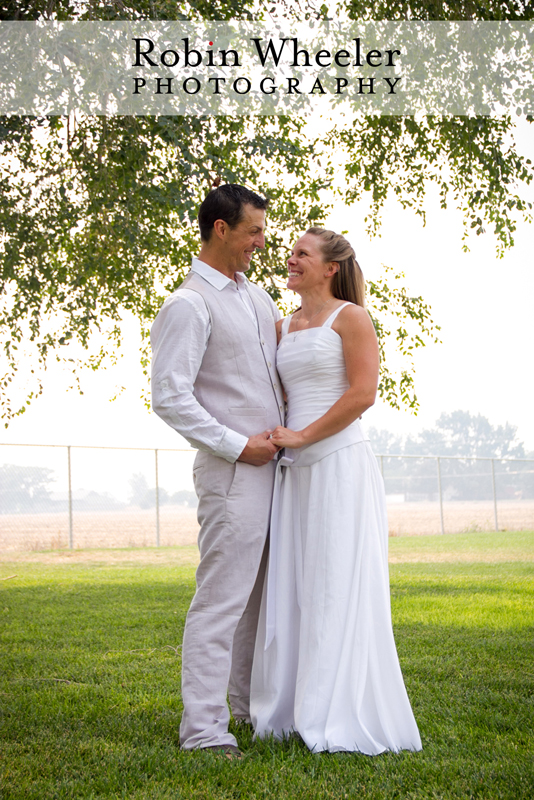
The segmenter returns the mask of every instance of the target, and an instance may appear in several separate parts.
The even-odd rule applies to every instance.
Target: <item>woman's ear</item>
[[[325,273],[325,277],[331,277],[336,274],[339,270],[339,263],[337,262],[330,262],[327,266],[327,272]]]

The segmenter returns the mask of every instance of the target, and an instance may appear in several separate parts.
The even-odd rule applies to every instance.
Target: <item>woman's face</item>
[[[288,277],[287,288],[299,293],[323,285],[327,279],[330,265],[324,261],[319,237],[312,234],[306,233],[295,244],[288,262]]]

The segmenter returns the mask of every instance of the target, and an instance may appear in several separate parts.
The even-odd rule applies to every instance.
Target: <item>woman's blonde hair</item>
[[[365,281],[360,267],[356,259],[354,251],[351,245],[343,236],[332,231],[317,227],[311,227],[305,232],[320,237],[322,254],[325,262],[338,262],[339,270],[332,279],[332,292],[335,298],[353,303],[360,306],[365,307]]]

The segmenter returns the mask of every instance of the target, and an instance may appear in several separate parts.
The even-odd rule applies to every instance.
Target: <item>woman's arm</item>
[[[374,403],[378,384],[379,358],[378,344],[372,322],[366,310],[360,306],[352,305],[341,310],[332,327],[341,336],[349,387],[337,402],[321,417],[302,430],[297,432],[279,426],[273,431],[272,438],[273,443],[280,447],[288,447],[294,449],[320,441],[344,429],[356,419]]]

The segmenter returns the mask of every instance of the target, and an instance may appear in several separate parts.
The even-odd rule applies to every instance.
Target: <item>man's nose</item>
[[[257,248],[264,249],[265,247],[265,237],[263,233],[256,235],[254,242],[254,244]]]

